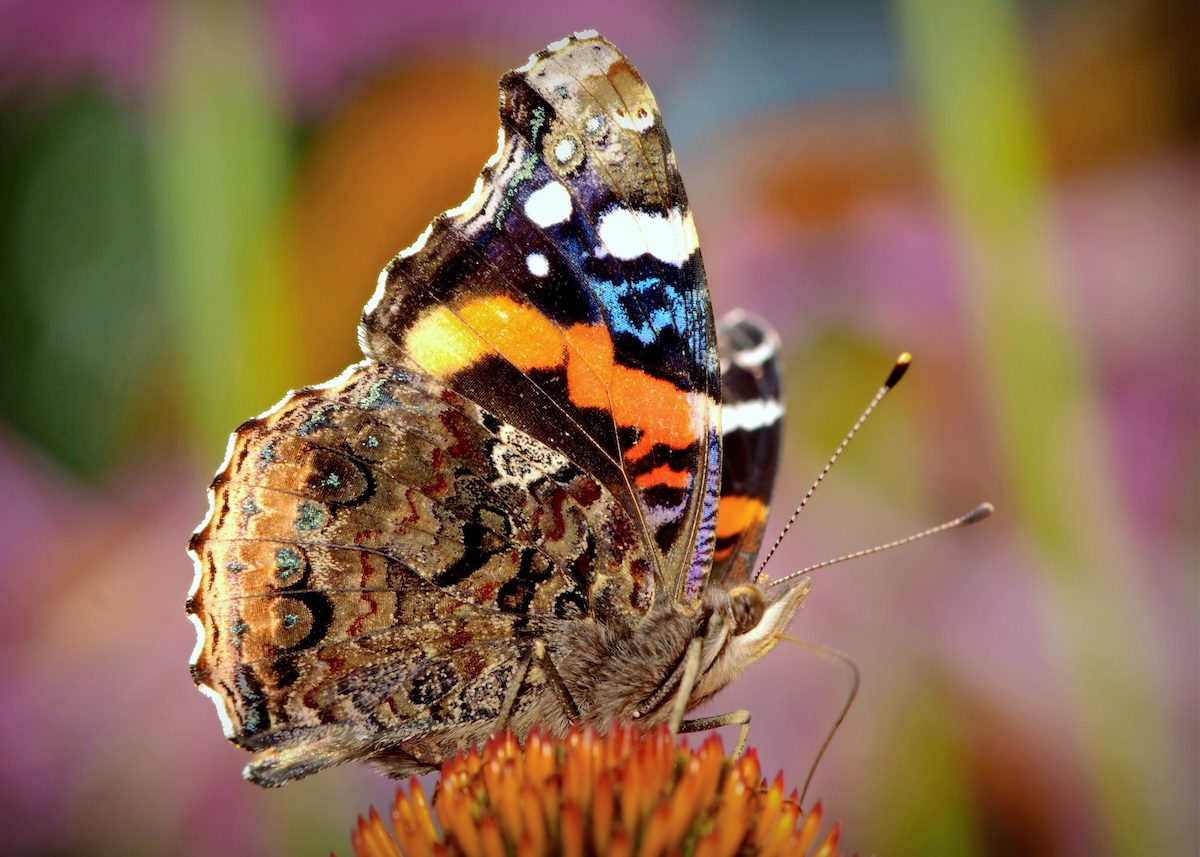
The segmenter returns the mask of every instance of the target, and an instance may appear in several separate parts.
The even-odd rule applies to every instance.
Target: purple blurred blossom
[[[62,477],[22,445],[0,435],[0,586],[0,756],[0,838],[7,853],[186,853],[190,855],[250,855],[282,851],[279,828],[295,826],[298,805],[326,804],[338,824],[334,839],[313,843],[316,852],[337,845],[365,793],[366,771],[340,770],[324,781],[301,784],[288,802],[239,780],[247,756],[223,739],[212,705],[193,688],[186,666],[196,636],[182,609],[192,570],[183,547],[203,512],[205,475],[176,461],[148,455],[91,491]],[[328,835],[326,815],[307,822],[309,830]]]
[[[0,660],[24,630],[40,601],[48,594],[46,577],[38,573],[44,562],[46,546],[56,542],[64,521],[76,521],[89,507],[69,478],[59,472],[31,446],[6,432],[0,431],[0,485],[6,486],[0,501],[0,614]]]
[[[21,448],[0,443],[0,517],[5,556],[4,582],[14,584],[0,603],[4,643],[0,658],[3,675],[0,739],[5,764],[0,772],[0,816],[5,844],[16,853],[112,844],[115,835],[126,845],[185,847],[190,853],[215,853],[252,842],[252,826],[239,818],[238,807],[209,787],[221,780],[211,760],[226,756],[218,734],[212,743],[190,741],[185,726],[213,715],[194,696],[184,666],[192,643],[179,606],[190,575],[180,542],[192,526],[197,498],[180,494],[178,487],[196,481],[180,474],[180,468],[144,460],[105,488],[90,494],[60,478]],[[184,821],[201,797],[228,821],[218,827],[189,827]]]
[[[163,5],[155,0],[41,0],[34,3],[21,0],[0,0],[0,98],[16,89],[27,87],[38,93],[51,93],[92,80],[125,96],[143,93],[154,70],[155,54],[160,36]]]
[[[1196,497],[1200,487],[1196,469],[1178,464],[1200,458],[1200,378],[1196,371],[1198,321],[1200,317],[1200,258],[1195,244],[1200,178],[1197,162],[1165,159],[1129,166],[1065,188],[1058,201],[1074,304],[1100,387],[1124,497],[1145,546],[1170,544],[1170,534],[1196,527],[1195,512],[1179,499]],[[1170,558],[1162,554],[1154,559],[1159,565]]]
[[[302,112],[325,108],[370,72],[414,53],[463,51],[493,55],[502,68],[519,64],[527,54],[573,31],[596,28],[651,67],[666,68],[695,41],[689,30],[696,19],[685,4],[671,0],[649,4],[628,0],[618,0],[583,12],[569,5],[533,0],[506,4],[502,7],[479,0],[457,3],[425,4],[392,3],[385,0],[267,0],[258,7],[262,30],[271,44],[285,100]],[[0,97],[20,88],[52,93],[92,80],[125,96],[146,96],[156,76],[164,31],[164,5],[154,0],[0,0]]]
[[[689,24],[694,18],[682,2],[643,3],[636,0],[617,0],[582,11],[576,6],[539,0],[520,0],[500,5],[484,0],[430,4],[399,4],[385,0],[365,0],[349,3],[338,0],[269,0],[265,5],[265,31],[270,33],[277,50],[283,83],[290,100],[303,110],[326,105],[358,77],[375,68],[417,52],[464,50],[496,56],[502,68],[519,65],[527,54],[574,31],[596,28],[632,56],[645,57],[648,64],[669,62],[669,54],[685,51]]]
[[[893,330],[943,330],[961,325],[961,272],[954,251],[948,220],[933,200],[918,196],[904,199],[878,199],[862,207],[853,222],[848,224],[847,239],[854,247],[843,254],[847,269],[843,275],[854,294],[850,299],[855,306],[867,308]]]

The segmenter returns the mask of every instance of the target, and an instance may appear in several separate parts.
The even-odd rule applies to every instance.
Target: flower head
[[[562,740],[533,732],[523,746],[507,731],[444,764],[431,806],[418,780],[398,788],[389,830],[373,808],[351,834],[357,857],[503,857],[507,855],[613,855],[715,857],[742,855],[804,855],[833,857],[839,837],[838,824],[818,843],[822,812],[819,804],[803,814],[794,791],[785,799],[782,773],[769,785],[763,778],[754,749],[735,761],[727,757],[715,733],[694,750],[681,740],[677,745],[665,728],[643,733],[634,727],[620,725],[602,737],[592,727],[573,728]]]

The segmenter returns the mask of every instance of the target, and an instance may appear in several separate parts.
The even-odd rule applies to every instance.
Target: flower
[[[795,790],[785,799],[782,773],[769,786],[762,776],[755,749],[735,760],[727,757],[715,733],[694,750],[684,740],[676,744],[666,727],[644,733],[632,726],[618,726],[603,736],[587,726],[573,728],[562,740],[532,731],[523,747],[511,732],[498,733],[479,750],[461,753],[443,766],[431,805],[417,779],[399,787],[391,813],[392,833],[373,807],[350,834],[357,857],[503,857],[507,855],[611,855],[725,857],[736,855],[804,855],[833,857],[841,830],[836,824],[818,844],[822,815],[820,804],[803,814]]]

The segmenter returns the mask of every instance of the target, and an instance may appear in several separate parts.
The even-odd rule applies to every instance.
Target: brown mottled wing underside
[[[213,482],[210,515],[191,541],[198,574],[187,610],[200,629],[193,678],[214,699],[229,738],[250,749],[287,748],[287,767],[278,771],[279,753],[269,751],[249,773],[272,785],[344,760],[397,750],[397,743],[445,731],[465,736],[491,727],[499,712],[510,675],[528,648],[553,623],[590,615],[597,603],[624,604],[633,614],[645,610],[651,593],[649,565],[637,552],[631,523],[605,488],[562,456],[440,385],[399,368],[366,361],[328,384],[291,394],[273,410],[242,425],[233,436],[227,462]],[[520,704],[531,705],[537,693],[523,693]],[[442,761],[435,755],[412,769]]]

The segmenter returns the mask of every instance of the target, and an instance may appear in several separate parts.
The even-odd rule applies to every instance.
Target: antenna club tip
[[[972,524],[985,519],[992,515],[995,510],[994,504],[984,501],[961,518],[963,525]]]
[[[884,384],[885,389],[889,389],[893,387],[899,382],[906,372],[911,364],[913,358],[909,352],[903,352],[897,359]]]

